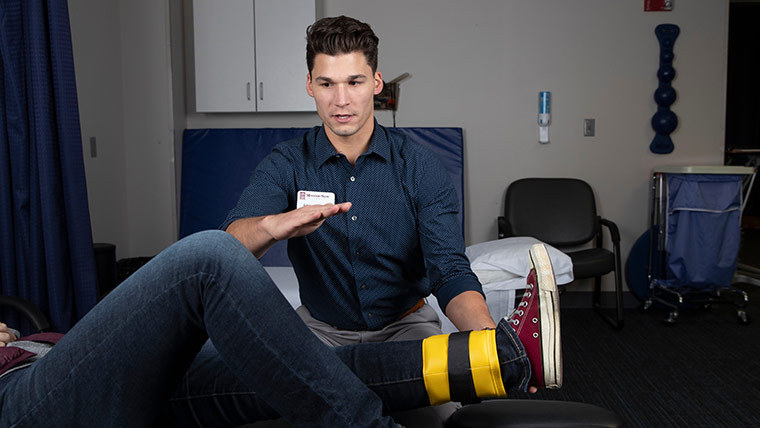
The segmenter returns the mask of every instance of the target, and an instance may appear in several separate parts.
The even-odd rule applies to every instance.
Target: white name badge
[[[297,209],[308,205],[335,204],[335,197],[334,193],[330,192],[304,191],[302,190],[297,192]]]

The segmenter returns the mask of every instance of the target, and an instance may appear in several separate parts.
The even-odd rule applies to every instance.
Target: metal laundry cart
[[[755,171],[752,167],[730,166],[671,166],[655,168],[652,177],[652,200],[650,214],[650,243],[648,273],[651,295],[645,302],[643,308],[648,309],[655,303],[659,303],[670,309],[665,321],[674,324],[679,316],[679,309],[694,306],[708,307],[715,303],[730,303],[735,305],[739,322],[746,324],[750,321],[744,308],[748,302],[747,293],[733,286],[739,253],[741,214],[754,182]]]

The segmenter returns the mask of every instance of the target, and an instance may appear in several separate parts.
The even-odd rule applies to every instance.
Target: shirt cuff
[[[240,218],[234,217],[232,218],[228,218],[220,225],[219,230],[224,231],[228,228],[231,223],[239,219]]]
[[[481,285],[474,274],[465,274],[463,275],[458,275],[451,278],[444,283],[433,293],[437,299],[441,310],[445,313],[446,307],[453,298],[466,291],[477,291],[485,298]]]

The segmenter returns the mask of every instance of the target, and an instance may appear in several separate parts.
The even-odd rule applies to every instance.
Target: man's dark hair
[[[343,54],[348,54],[359,51],[364,54],[367,62],[374,73],[377,69],[377,46],[379,40],[369,25],[352,18],[343,16],[320,19],[312,25],[307,28],[307,42],[306,59],[309,72],[313,69],[315,56],[320,53],[332,56]]]

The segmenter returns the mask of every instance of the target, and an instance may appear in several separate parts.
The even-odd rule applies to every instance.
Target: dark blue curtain
[[[38,305],[49,317],[54,330],[65,332],[96,303],[96,280],[83,159],[67,2],[63,0],[0,0],[0,294],[22,297]],[[27,329],[11,311],[0,309],[0,319]]]

